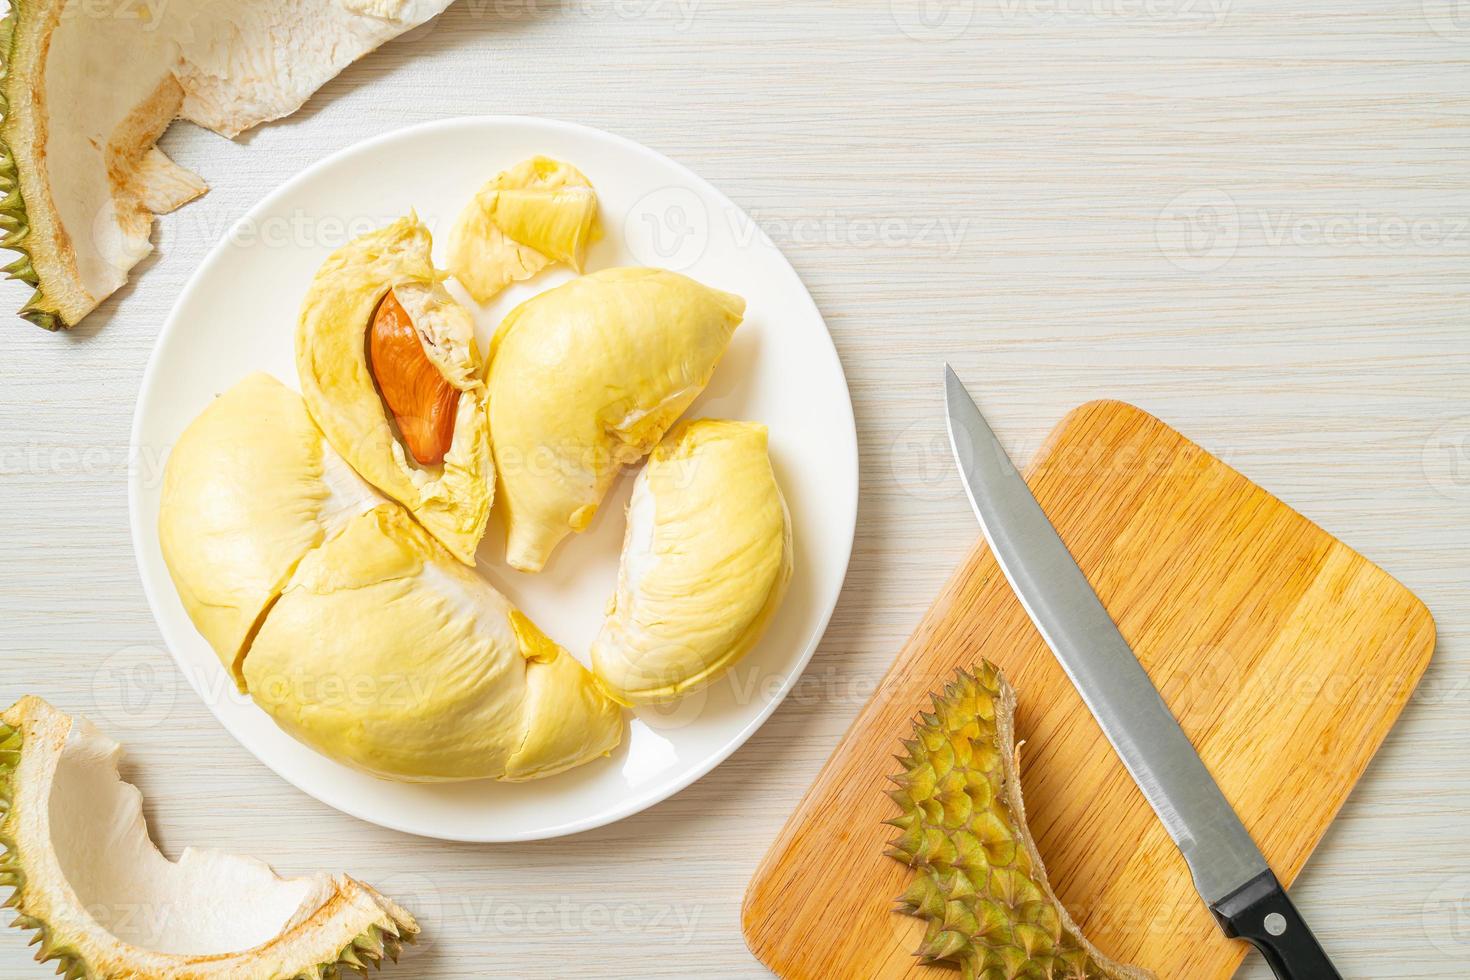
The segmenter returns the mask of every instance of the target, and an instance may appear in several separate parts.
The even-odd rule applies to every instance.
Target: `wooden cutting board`
[[[1425,606],[1390,576],[1160,421],[1125,403],[1096,401],[1076,409],[1055,429],[1027,472],[1031,488],[1278,875],[1287,884],[1295,878],[1398,715],[1432,656],[1435,626]],[[919,966],[913,956],[924,930],[922,922],[892,911],[910,871],[881,853],[894,831],[880,822],[898,811],[882,791],[914,714],[955,669],[987,657],[1001,667],[1019,692],[1017,725],[1025,806],[1053,887],[1086,934],[1108,954],[1179,980],[1229,978],[1248,948],[1224,938],[1193,890],[1186,865],[1010,590],[982,539],[930,609],[766,856],[747,891],[742,922],[749,949],[779,976],[791,980],[904,977],[954,980],[955,970]]]

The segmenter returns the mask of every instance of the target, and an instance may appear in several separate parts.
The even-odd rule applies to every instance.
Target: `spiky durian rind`
[[[34,266],[31,252],[30,225],[22,195],[15,156],[11,147],[10,129],[13,75],[11,67],[15,60],[16,27],[20,19],[29,15],[32,0],[11,0],[9,11],[0,20],[0,196],[0,247],[19,253],[15,260],[0,268],[8,278],[19,280],[34,288],[34,292],[18,314],[43,329],[54,331],[73,325],[64,320],[53,301],[46,295]]]
[[[24,725],[33,714],[65,717],[41,699],[27,696],[0,715],[0,886],[12,889],[0,907],[16,910],[11,927],[34,932],[29,945],[39,945],[35,958],[38,963],[57,961],[56,974],[68,980],[110,980],[119,975],[114,969],[94,966],[76,945],[58,941],[43,912],[28,896],[26,875],[19,845],[19,809],[15,804],[25,741]],[[271,974],[270,980],[341,980],[349,971],[365,976],[368,966],[379,968],[384,957],[396,963],[402,947],[415,942],[420,929],[412,917],[365,885],[345,876],[342,880],[352,891],[364,893],[377,903],[383,917],[379,923],[370,924],[328,960],[286,973]],[[254,975],[241,973],[240,953],[196,958],[177,956],[164,957],[178,961],[177,967],[127,969],[127,980],[254,980]]]
[[[17,842],[19,836],[15,825],[20,817],[14,805],[15,791],[14,782],[17,777],[23,749],[24,735],[21,728],[0,718],[0,886],[9,886],[12,890],[2,907],[16,909],[16,918],[9,924],[15,928],[35,932],[29,945],[39,945],[35,959],[41,963],[57,959],[57,973],[70,980],[92,977],[73,948],[54,942],[49,926],[34,914],[26,898],[26,882]]]
[[[1084,937],[1051,889],[1025,820],[1013,727],[1015,692],[995,665],[984,660],[974,672],[960,670],[942,693],[931,693],[932,711],[921,712],[898,760],[904,771],[890,778],[897,788],[887,792],[903,813],[885,822],[901,831],[885,853],[915,870],[913,884],[897,899],[898,909],[929,924],[917,954],[924,963],[949,962],[959,966],[965,980],[1046,976],[1055,980],[1144,980],[1153,974],[1109,959]]]

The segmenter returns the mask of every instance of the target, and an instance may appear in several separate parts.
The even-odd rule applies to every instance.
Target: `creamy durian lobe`
[[[447,268],[478,303],[487,303],[511,283],[528,279],[553,264],[564,264],[581,274],[588,245],[601,237],[597,195],[588,178],[573,165],[543,156],[534,156],[498,174],[479,189],[458,217],[449,235]]]
[[[507,314],[492,342],[488,379],[490,422],[507,540],[506,561],[519,571],[539,571],[562,539],[587,528],[617,474],[649,453],[708,383],[745,313],[743,298],[670,271],[651,268],[612,268],[585,275],[532,297]]]
[[[459,561],[472,565],[493,503],[495,488],[483,363],[474,338],[474,317],[443,286],[445,274],[434,268],[430,230],[413,214],[361,236],[334,252],[319,268],[305,296],[297,333],[297,368],[303,394],[312,418],[333,446],[362,477],[387,496],[403,504]]]
[[[744,421],[699,419],[679,423],[654,450],[634,483],[618,583],[603,626],[592,645],[591,660],[600,685],[614,700],[631,705],[668,702],[711,683],[747,654],[759,640],[782,601],[793,570],[791,519],[769,458],[766,426]]]

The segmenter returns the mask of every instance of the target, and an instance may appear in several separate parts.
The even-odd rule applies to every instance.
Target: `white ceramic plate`
[[[374,138],[325,159],[265,198],[217,245],[186,286],[163,329],[144,378],[131,435],[135,466],[130,479],[130,517],[143,584],[162,634],[181,669],[228,730],[266,765],[311,796],[354,816],[398,830],[438,838],[477,841],[527,840],[569,834],[609,823],[661,801],[710,771],[753,733],[792,688],[824,631],[844,579],[855,526],[858,474],[855,428],[845,378],[822,317],[791,266],[750,217],[685,167],[631,141],[584,127],[526,117],[478,117],[430,123]],[[253,370],[267,370],[296,389],[293,344],[299,303],[319,263],[348,239],[415,208],[440,243],[471,193],[496,172],[536,153],[567,160],[587,173],[599,193],[606,236],[588,254],[589,271],[624,264],[668,267],[747,297],[748,312],[709,387],[688,415],[754,419],[768,424],[773,461],[793,517],[796,569],[787,597],[761,644],[723,681],[664,709],[639,711],[614,756],[532,784],[407,784],[385,781],[339,765],[294,740],[230,685],[213,651],[192,626],[169,579],[156,531],[163,454],[207,402]],[[614,584],[631,473],[624,475],[587,533],[566,540],[540,575],[517,574],[505,565],[497,516],[479,552],[480,570],[557,641],[583,660]],[[512,305],[571,276],[555,269],[508,291],[478,315],[482,342]]]

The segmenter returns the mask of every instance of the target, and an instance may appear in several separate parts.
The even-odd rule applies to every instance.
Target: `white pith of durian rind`
[[[479,189],[458,216],[448,238],[447,268],[479,304],[487,303],[510,283],[530,278],[553,263],[563,263],[582,273],[586,246],[602,237],[597,198],[588,178],[573,165],[537,155],[498,174]]]
[[[475,550],[487,524],[496,489],[482,363],[473,335],[473,319],[441,286],[443,275],[432,267],[430,231],[412,214],[356,239],[334,252],[317,272],[303,302],[296,340],[297,372],[308,409],[334,448],[373,486],[404,505],[460,562],[475,564]],[[367,331],[380,301],[391,289],[413,321],[427,356],[460,392],[451,444],[440,465],[422,467],[406,450],[374,380],[367,358]]]
[[[136,977],[241,980],[320,978],[397,956],[400,945],[414,940],[419,928],[408,913],[364,884],[344,875],[282,879],[259,861],[208,850],[185,849],[177,862],[166,859],[149,839],[138,790],[118,777],[121,747],[82,720],[69,718],[38,698],[27,696],[0,715],[0,884],[11,886],[16,927],[39,931],[38,961],[59,960],[57,972],[68,978]]]
[[[529,779],[558,772],[612,752],[622,737],[619,707],[601,695],[590,673],[537,630],[489,582],[453,559],[394,503],[355,518],[344,531],[307,555],[267,616],[244,662],[244,673],[251,696],[289,733],[332,758],[381,776],[407,781],[440,781],[484,778]]]
[[[351,518],[382,503],[383,499],[333,452],[309,416],[301,397],[267,374],[251,374],[214,400],[185,430],[170,451],[165,467],[158,522],[161,551],[186,611],[240,686],[240,663],[258,621],[286,583],[304,553],[336,533]]]
[[[388,777],[407,780],[530,779],[560,771],[609,753],[621,741],[621,713],[578,662],[547,639],[483,578],[457,561],[398,505],[377,494],[333,451],[309,418],[301,398],[270,377],[257,373],[220,396],[188,427],[168,459],[159,523],[164,556],[187,612],[242,688],[296,738],[339,761]]]
[[[297,109],[313,91],[356,58],[443,10],[450,0],[178,0],[160,4],[140,3],[123,13],[62,15],[67,0],[13,0],[0,30],[5,80],[0,91],[0,245],[21,253],[4,271],[36,288],[20,315],[50,330],[72,326],[126,281],[129,270],[149,252],[152,219],[202,194],[207,186],[198,176],[172,162],[153,145],[175,118],[184,117],[229,136]]]
[[[680,423],[656,448],[634,482],[618,586],[590,655],[594,671],[608,695],[625,704],[651,704],[671,700],[711,683],[755,646],[783,598],[791,575],[793,550],[790,518],[768,457],[766,428],[756,423],[702,419]]]
[[[675,273],[659,269],[619,268],[589,274],[533,297],[510,312],[493,338],[489,372],[490,420],[502,512],[507,528],[507,562],[523,571],[538,571],[562,538],[587,527],[620,468],[644,457],[706,385],[744,314],[744,299]]]

